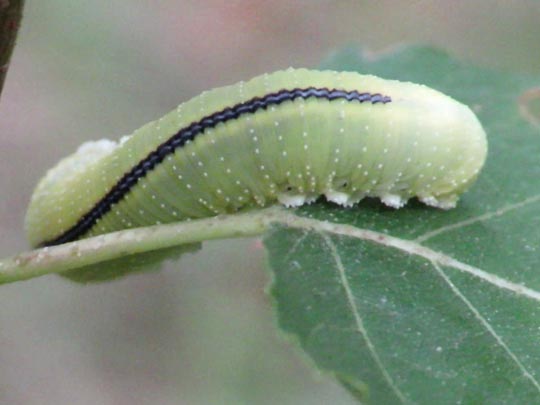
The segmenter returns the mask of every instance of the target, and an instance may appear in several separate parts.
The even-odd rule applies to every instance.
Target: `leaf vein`
[[[335,245],[326,234],[319,233],[330,250],[330,251],[337,268],[341,283],[345,291],[347,302],[350,308],[354,318],[356,326],[358,332],[363,336],[370,353],[377,366],[380,370],[384,378],[391,389],[399,399],[401,403],[407,403],[409,402],[394,381],[386,369],[382,361],[377,352],[375,347],[368,334],[359,311],[356,304],[354,295],[348,281],[345,268],[338,253]]]
[[[492,218],[502,216],[507,213],[534,203],[540,201],[540,195],[535,195],[524,200],[481,215],[438,228],[423,234],[416,238],[415,242],[422,243],[434,237],[446,232],[454,230],[474,224],[474,223],[486,221]]]
[[[355,238],[371,241],[375,243],[394,248],[409,254],[419,256],[447,267],[451,267],[497,287],[511,292],[519,296],[522,296],[540,302],[540,292],[490,273],[481,269],[457,260],[452,257],[422,245],[413,240],[407,240],[374,231],[359,228],[349,225],[332,223],[319,221],[306,218],[295,217],[287,220],[286,222],[289,226],[312,229]]]
[[[438,263],[431,261],[432,264],[436,271],[449,287],[454,294],[465,304],[478,320],[503,349],[527,379],[531,381],[535,388],[540,392],[540,384],[531,373],[530,373],[504,341],[497,333],[488,321],[481,315],[479,311],[466,297],[457,287],[444,272]]]

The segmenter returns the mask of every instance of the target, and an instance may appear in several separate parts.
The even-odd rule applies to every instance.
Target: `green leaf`
[[[275,299],[280,327],[294,337],[319,368],[334,375],[358,398],[373,404],[416,403],[431,404],[540,403],[540,194],[540,130],[527,110],[525,95],[540,84],[540,78],[491,71],[459,63],[440,51],[423,47],[411,47],[377,57],[363,54],[352,48],[336,54],[323,65],[328,68],[354,71],[422,83],[442,91],[467,104],[476,111],[488,134],[489,152],[487,164],[478,181],[453,210],[441,211],[414,202],[399,210],[386,209],[379,201],[369,200],[349,210],[321,204],[298,209],[294,214],[307,219],[279,223],[265,238],[269,263],[274,275],[272,294]]]

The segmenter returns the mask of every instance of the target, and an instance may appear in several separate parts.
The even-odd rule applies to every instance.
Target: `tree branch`
[[[8,69],[11,56],[15,43],[22,16],[22,12],[24,5],[24,0],[0,0],[0,95],[3,89],[3,86]]]

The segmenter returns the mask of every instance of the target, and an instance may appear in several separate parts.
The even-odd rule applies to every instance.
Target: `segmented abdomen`
[[[105,141],[88,145],[53,169],[37,188],[27,215],[27,228],[32,244],[54,244],[125,228],[198,218],[279,202],[296,207],[323,194],[329,200],[342,205],[351,205],[365,196],[380,197],[384,203],[397,208],[414,196],[431,205],[447,208],[454,205],[458,195],[466,189],[478,174],[486,155],[485,135],[475,116],[467,107],[444,95],[426,87],[351,73],[288,70],[258,77],[248,82],[209,91],[189,101],[156,122],[148,124],[118,144]]]

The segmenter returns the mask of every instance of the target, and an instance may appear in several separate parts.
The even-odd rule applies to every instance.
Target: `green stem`
[[[132,229],[103,235],[53,247],[38,249],[20,254],[11,258],[0,261],[0,283],[5,283],[24,280],[52,273],[57,273],[130,255],[208,240],[253,236],[258,235],[265,231],[272,222],[286,222],[288,217],[287,211],[278,207],[273,207],[267,209],[241,214],[222,216],[186,222]]]
[[[2,91],[4,82],[9,67],[9,63],[16,39],[22,16],[22,12],[24,5],[24,0],[0,0],[0,94]]]

